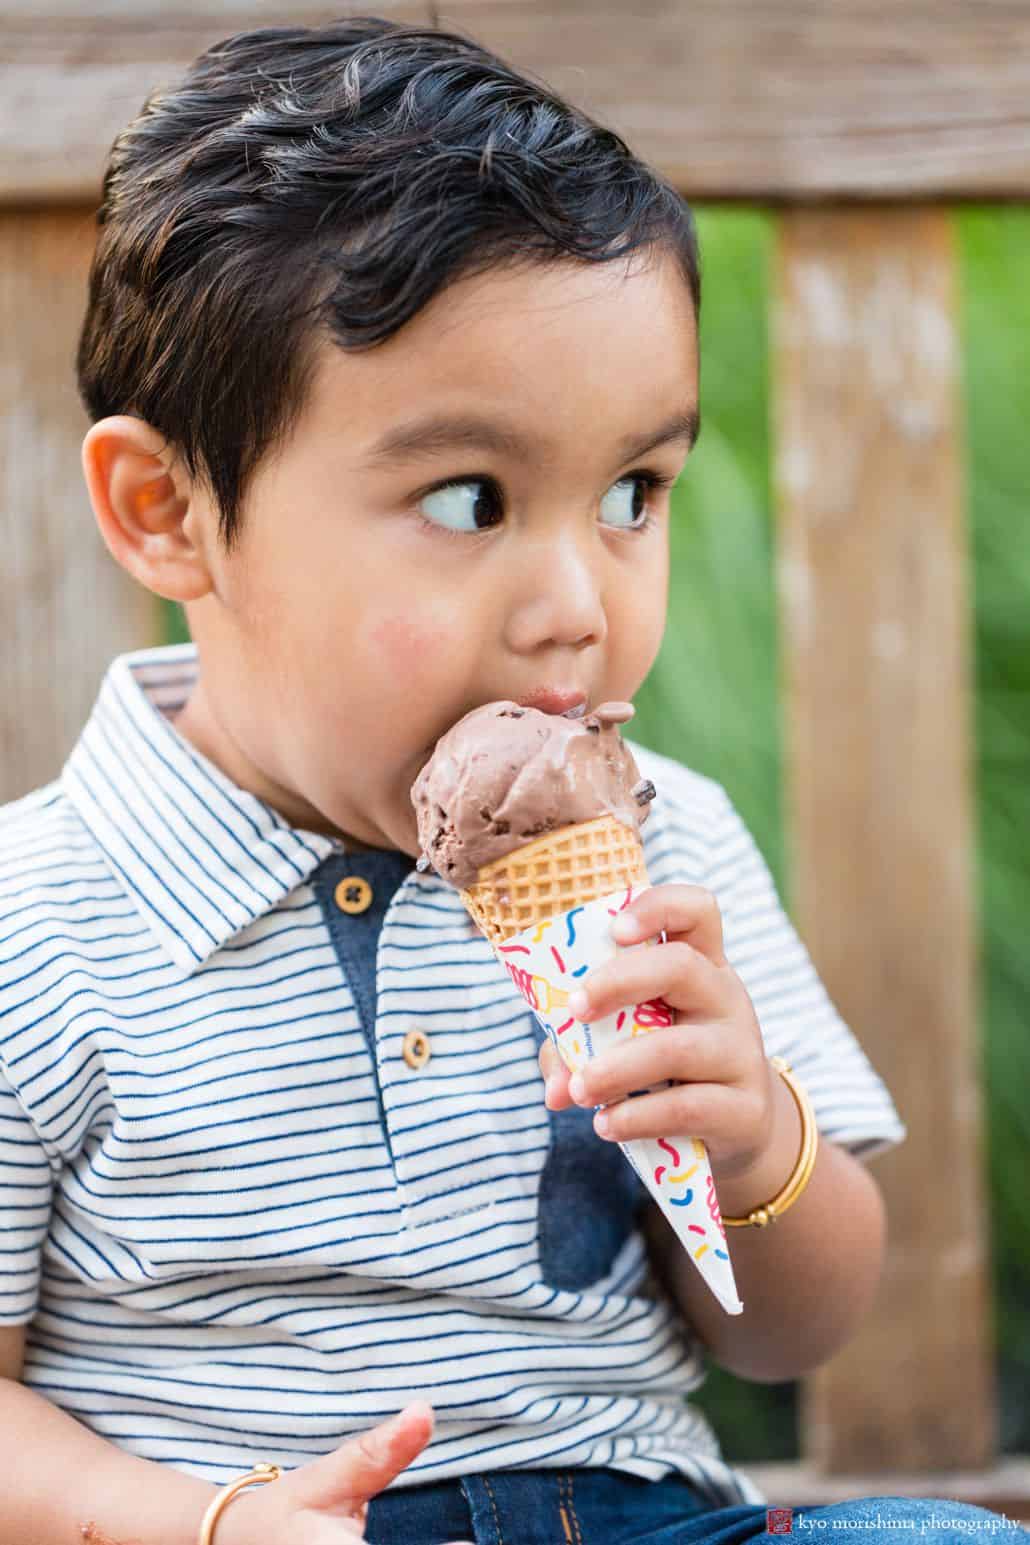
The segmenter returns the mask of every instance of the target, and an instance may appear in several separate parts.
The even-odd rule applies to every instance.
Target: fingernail
[[[568,1007],[574,1016],[581,1019],[588,1009],[589,1001],[587,993],[580,988],[571,993],[568,1002]]]
[[[595,1129],[599,1135],[604,1135],[608,1133],[610,1126],[610,1118],[605,1112],[601,1111],[596,1114],[594,1120]]]
[[[545,1104],[549,1104],[557,1098],[558,1084],[557,1078],[549,1077],[545,1082],[545,1089],[544,1094],[545,1100]]]
[[[582,1074],[577,1072],[571,1078],[569,1082],[569,1092],[572,1098],[577,1102],[582,1101],[585,1097],[585,1082]]]
[[[611,936],[617,941],[625,942],[637,936],[639,929],[635,918],[620,913],[613,921],[610,928]]]

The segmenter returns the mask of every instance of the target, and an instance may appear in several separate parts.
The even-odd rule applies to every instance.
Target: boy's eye
[[[602,513],[606,512],[613,517],[613,524],[617,526],[632,527],[647,510],[647,483],[641,474],[622,478],[608,490],[601,502]]]
[[[490,529],[503,520],[503,499],[500,488],[492,478],[467,477],[449,480],[421,496],[418,502],[419,511],[428,522],[452,534],[473,534]],[[608,490],[601,502],[602,516],[616,529],[639,530],[648,524],[648,493],[654,489],[671,486],[673,479],[643,471],[623,477]]]
[[[439,486],[420,498],[419,507],[422,513],[451,531],[473,533],[484,530],[498,523],[503,514],[500,490],[491,479],[467,478],[453,480]]]

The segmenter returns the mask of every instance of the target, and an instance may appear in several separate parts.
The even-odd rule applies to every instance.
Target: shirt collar
[[[265,802],[235,784],[177,731],[167,716],[183,706],[200,670],[195,645],[191,643],[119,655],[109,666],[90,717],[62,772],[62,787],[140,913],[170,957],[190,974],[221,946],[276,905],[343,844],[323,834],[293,827]]]

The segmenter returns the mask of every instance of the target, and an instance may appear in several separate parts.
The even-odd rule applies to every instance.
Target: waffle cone
[[[624,887],[649,883],[639,835],[610,814],[596,819],[560,828],[531,841],[480,869],[475,884],[460,892],[463,904],[492,946],[537,923]]]

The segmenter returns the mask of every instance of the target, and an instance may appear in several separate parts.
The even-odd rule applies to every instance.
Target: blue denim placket
[[[541,1271],[549,1285],[576,1292],[601,1279],[609,1270],[634,1225],[634,1215],[649,1195],[616,1144],[603,1142],[593,1129],[593,1110],[575,1107],[549,1113],[550,1137],[549,1153],[540,1178],[538,1228]],[[396,850],[356,850],[331,854],[316,870],[312,881],[334,948],[354,997],[375,1075],[376,1094],[384,1142],[393,1156],[379,1079],[375,1035],[377,1000],[376,962],[379,933],[393,894],[414,866],[415,860]],[[371,903],[363,913],[347,913],[335,902],[336,887],[350,876],[366,879],[372,890]],[[538,1045],[545,1039],[543,1030],[534,1018],[531,1025]]]
[[[383,1136],[389,1148],[389,1134],[379,1081],[375,1034],[377,1003],[376,965],[379,934],[390,902],[401,883],[415,866],[415,859],[400,851],[367,849],[332,853],[313,873],[312,884],[337,957],[342,967],[358,1012],[375,1076],[376,1093]],[[364,912],[349,913],[341,909],[335,898],[339,883],[353,876],[367,881],[372,893],[370,904]]]

